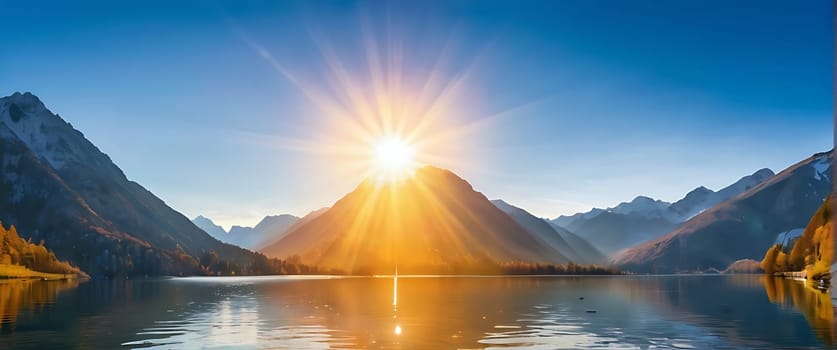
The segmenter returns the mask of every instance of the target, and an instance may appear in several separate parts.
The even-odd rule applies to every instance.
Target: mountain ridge
[[[497,263],[516,261],[550,263],[566,263],[568,259],[529,232],[493,204],[481,193],[475,191],[469,183],[448,170],[427,166],[417,169],[409,179],[383,183],[368,178],[323,213],[288,233],[285,237],[261,251],[269,256],[284,257],[296,256],[303,262],[326,267],[341,265],[353,272],[392,273],[397,262],[399,270],[405,273],[439,273],[489,268]]]
[[[598,264],[604,262],[604,256],[583,239],[563,229],[554,227],[546,220],[536,217],[522,208],[510,204],[501,199],[495,199],[490,202],[507,214],[519,224],[531,233],[540,237],[542,241],[548,244],[573,262],[579,264]]]
[[[611,255],[636,244],[656,238],[671,231],[701,212],[733,197],[772,177],[774,174],[770,169],[762,168],[715,192],[701,185],[689,192],[681,199],[671,204],[645,196],[638,196],[629,202],[623,202],[613,207],[604,209],[595,208],[590,211],[569,216],[559,216],[550,222],[577,234],[587,240],[607,255]]]
[[[264,247],[268,244],[282,237],[285,232],[297,222],[300,218],[289,214],[267,215],[253,227],[234,225],[227,231],[212,222],[212,220],[200,215],[192,220],[193,223],[217,239],[225,243],[256,251]]]
[[[806,225],[813,214],[832,190],[831,177],[834,150],[815,154],[793,165],[744,192],[701,213],[689,220],[677,229],[656,239],[631,247],[613,257],[611,261],[614,265],[637,272],[667,273],[685,271],[699,271],[707,269],[722,269],[739,259],[761,259],[764,253],[777,239],[777,235]],[[826,169],[816,166],[825,162],[829,165]]]

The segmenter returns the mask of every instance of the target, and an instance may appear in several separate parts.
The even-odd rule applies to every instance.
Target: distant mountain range
[[[221,226],[216,224],[210,219],[201,215],[200,215],[195,218],[191,220],[195,225],[207,233],[214,238],[225,243],[230,243],[224,241],[227,235],[227,231]]]
[[[636,244],[656,238],[677,228],[683,223],[701,212],[752,188],[774,175],[770,169],[761,169],[716,192],[701,186],[690,192],[682,199],[672,203],[657,200],[644,196],[638,196],[630,202],[624,202],[612,208],[602,209],[597,208],[585,213],[580,213],[569,216],[561,216],[551,221],[555,225],[565,228],[583,237],[606,254],[610,255]]]
[[[528,230],[494,205],[482,194],[476,191],[464,180],[447,170],[427,166],[416,170],[412,177],[400,181],[381,183],[373,179],[367,179],[323,213],[303,224],[292,229],[278,242],[261,250],[267,255],[277,257],[298,256],[301,261],[323,267],[341,267],[355,273],[393,273],[396,267],[403,273],[434,273],[483,271],[498,263],[519,261],[533,263],[564,263],[571,260],[552,245],[561,244],[564,249],[569,249],[561,237],[546,237]]]
[[[751,259],[760,260],[779,235],[798,228],[804,228],[813,214],[822,204],[832,190],[833,150],[817,154],[790,167],[732,198],[700,213],[669,233],[616,254],[611,263],[624,269],[638,272],[667,273],[686,271],[698,271],[712,269],[722,270],[738,259]]]
[[[492,203],[532,234],[536,236],[573,262],[581,264],[601,264],[605,262],[605,257],[601,252],[584,239],[565,229],[551,224],[547,221],[537,217],[520,208],[509,204],[502,200],[491,200]]]
[[[34,242],[44,241],[60,260],[68,260],[91,275],[127,275],[192,274],[207,272],[201,267],[200,256],[212,252],[230,268],[240,273],[269,272],[258,268],[264,257],[231,245],[224,244],[211,237],[139,184],[129,180],[111,160],[68,123],[48,110],[38,98],[29,93],[17,93],[0,99],[0,201],[0,220],[7,225],[15,225],[21,233]]]
[[[215,238],[225,243],[235,245],[252,250],[258,250],[280,239],[287,230],[297,222],[300,218],[287,214],[268,216],[264,218],[254,227],[232,226],[228,233],[221,226],[217,225],[210,219],[203,216],[199,216],[192,220],[194,224]]]

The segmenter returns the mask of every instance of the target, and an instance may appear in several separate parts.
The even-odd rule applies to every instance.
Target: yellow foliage
[[[773,303],[794,308],[801,312],[810,325],[820,339],[827,344],[832,345],[837,344],[837,334],[835,334],[834,309],[831,302],[831,297],[830,293],[825,293],[810,287],[803,283],[796,281],[780,278],[765,276],[760,279],[763,284],[769,300]]]
[[[775,272],[779,272],[786,271],[788,259],[788,255],[783,252],[781,245],[776,244],[770,248],[765,255],[765,256],[760,265],[764,271],[768,274],[772,274]]]
[[[37,245],[28,242],[20,237],[14,225],[11,226],[7,231],[0,221],[0,263],[4,264],[6,268],[0,269],[0,276],[13,277],[19,275],[11,272],[18,271],[12,267],[16,266],[32,271],[27,273],[35,277],[39,276],[35,271],[42,273],[64,275],[72,275],[87,276],[83,272],[67,263],[60,261],[55,257],[54,253],[49,251],[43,244]]]
[[[769,274],[776,272],[799,271],[806,270],[809,279],[818,279],[823,276],[830,273],[830,267],[834,260],[834,250],[833,223],[831,219],[831,207],[832,199],[830,195],[823,204],[812,217],[801,236],[796,241],[789,254],[784,254],[780,246],[775,245],[767,251],[761,265],[765,272]]]

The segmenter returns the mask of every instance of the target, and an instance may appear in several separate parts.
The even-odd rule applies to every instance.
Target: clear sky
[[[611,206],[641,194],[672,202],[700,184],[715,190],[765,166],[778,171],[806,157],[832,147],[834,29],[832,1],[505,1],[400,1],[394,2],[226,1],[0,1],[0,95],[29,90],[77,128],[118,164],[127,174],[190,218],[202,213],[228,228],[232,224],[253,225],[265,215],[284,213],[300,215],[331,204],[357,185],[363,176],[340,160],[341,130],[311,91],[323,93],[347,105],[375,94],[372,85],[386,80],[384,91],[391,91],[396,77],[400,100],[415,101],[422,86],[450,100],[429,133],[447,135],[435,146],[439,166],[450,168],[490,198],[502,198],[545,218]]]

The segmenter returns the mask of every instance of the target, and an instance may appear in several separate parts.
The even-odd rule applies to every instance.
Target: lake
[[[301,349],[350,348],[441,349],[510,348],[543,349],[578,348],[634,348],[719,349],[829,348],[837,346],[832,295],[807,288],[800,282],[757,276],[726,275],[674,276],[433,277],[399,277],[396,285],[392,278],[350,277],[214,277],[74,282],[0,281],[0,349],[87,348],[278,348]]]

